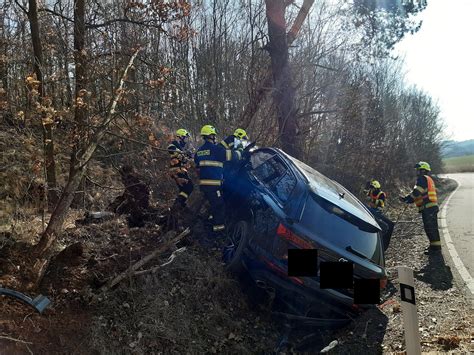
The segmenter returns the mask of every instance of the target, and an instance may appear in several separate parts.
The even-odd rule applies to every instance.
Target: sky
[[[445,137],[458,141],[474,139],[474,22],[472,18],[474,11],[474,0],[428,0],[428,6],[418,17],[423,20],[422,28],[413,35],[407,35],[396,47],[396,53],[405,58],[405,66],[407,82],[415,85],[431,95],[439,104],[441,111],[441,116],[446,124]]]

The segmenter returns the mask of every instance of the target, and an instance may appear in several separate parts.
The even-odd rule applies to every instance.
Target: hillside
[[[442,154],[443,158],[447,158],[456,157],[474,154],[474,139],[469,140],[461,141],[448,141],[444,142],[442,150]]]

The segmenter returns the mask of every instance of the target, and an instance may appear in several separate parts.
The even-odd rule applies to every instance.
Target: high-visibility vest
[[[435,185],[433,179],[429,176],[425,175],[428,185],[427,190],[417,185],[416,189],[420,191],[421,195],[417,196],[414,200],[415,204],[418,208],[419,211],[429,208],[438,206],[437,201],[437,195]]]
[[[384,192],[382,191],[378,191],[380,192],[376,194],[372,192],[370,194],[371,201],[370,206],[374,208],[379,208],[377,207],[384,208],[384,201],[379,199],[383,194],[384,196]]]

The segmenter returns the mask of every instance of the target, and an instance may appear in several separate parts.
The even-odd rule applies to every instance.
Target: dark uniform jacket
[[[221,186],[223,179],[223,166],[226,159],[226,150],[221,144],[214,144],[207,140],[197,151],[195,155],[194,160],[198,169],[200,180],[199,184],[207,186]]]

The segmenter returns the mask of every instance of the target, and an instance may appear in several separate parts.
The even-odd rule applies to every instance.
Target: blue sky
[[[438,103],[441,109],[441,114],[446,124],[446,137],[456,140],[474,139],[474,22],[472,18],[474,11],[474,0],[428,0],[428,6],[418,17],[424,21],[421,28],[415,35],[409,35],[396,46],[396,53],[405,58],[406,79],[409,83],[414,84],[430,94]]]

